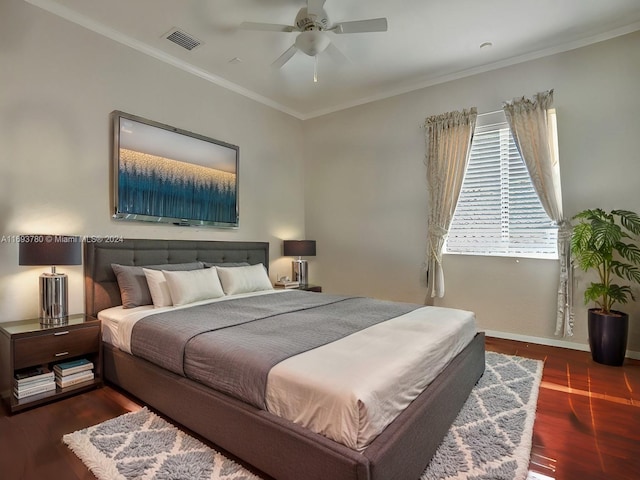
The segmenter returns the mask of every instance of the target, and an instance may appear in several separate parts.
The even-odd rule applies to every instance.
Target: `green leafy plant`
[[[635,299],[630,285],[619,285],[614,282],[616,278],[633,282],[640,283],[640,248],[637,244],[637,237],[640,233],[640,215],[626,210],[614,210],[607,212],[600,209],[589,209],[579,213],[573,218],[579,221],[573,228],[571,241],[572,255],[581,269],[585,271],[596,270],[600,279],[599,283],[592,282],[584,292],[585,303],[595,302],[603,314],[610,314],[614,303],[626,304],[630,298]]]

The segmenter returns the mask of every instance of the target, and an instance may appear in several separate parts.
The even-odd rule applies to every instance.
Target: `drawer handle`
[[[64,356],[69,354],[69,352],[59,352],[61,353],[56,353],[55,356],[58,357]]]
[[[54,336],[58,336],[65,335],[69,333],[69,331],[64,331],[60,332],[56,332],[55,331]]]

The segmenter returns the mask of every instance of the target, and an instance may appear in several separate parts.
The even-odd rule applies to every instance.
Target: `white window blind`
[[[506,122],[482,127],[476,127],[470,153],[470,157],[458,202],[445,247],[447,253],[548,258],[557,258],[557,227],[545,212],[535,191],[526,167],[518,151]]]

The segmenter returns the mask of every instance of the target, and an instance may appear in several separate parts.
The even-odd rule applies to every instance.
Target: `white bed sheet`
[[[475,316],[472,312],[438,307],[425,307],[368,328],[337,341],[284,360],[271,369],[268,377],[266,398],[268,410],[356,450],[362,450],[439,375],[449,362],[469,344],[476,334]]]
[[[439,307],[423,307],[406,314],[373,326],[332,343],[286,359],[271,369],[267,380],[266,402],[268,411],[330,438],[356,450],[362,450],[418,396],[474,337],[477,332],[475,316],[472,312]],[[203,301],[186,306],[157,308],[146,306],[129,309],[114,307],[101,311],[97,316],[103,321],[103,340],[130,354],[131,331],[137,321],[151,314],[245,296],[279,293],[285,290],[273,290]]]
[[[214,299],[204,300],[180,306],[155,307],[152,305],[148,305],[125,309],[121,305],[109,308],[98,312],[98,319],[102,320],[103,328],[103,341],[108,343],[130,354],[131,354],[131,335],[133,327],[138,320],[153,314],[187,308],[194,306],[240,298],[262,295],[283,293],[286,289],[275,289],[269,290],[232,295],[228,295]]]

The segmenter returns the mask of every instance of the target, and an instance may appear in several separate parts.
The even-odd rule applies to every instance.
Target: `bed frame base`
[[[433,455],[484,369],[484,334],[479,333],[471,343],[452,361],[438,378],[391,424],[361,453],[305,429],[288,421],[223,395],[200,384],[162,369],[146,361],[127,354],[104,343],[104,375],[107,380],[129,392],[158,411],[278,480],[367,480],[418,479]]]

